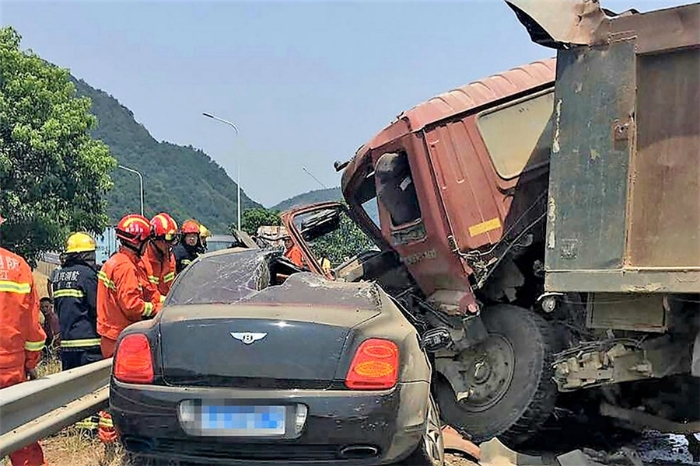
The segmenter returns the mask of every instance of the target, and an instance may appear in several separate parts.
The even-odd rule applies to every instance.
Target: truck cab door
[[[286,212],[282,215],[282,221],[294,244],[301,250],[305,267],[310,271],[330,279],[334,279],[329,265],[328,258],[316,256],[308,243],[339,228],[342,214],[346,208],[339,202],[326,202],[326,203],[316,204],[296,209]]]

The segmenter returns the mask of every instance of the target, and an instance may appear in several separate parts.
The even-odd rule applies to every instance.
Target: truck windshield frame
[[[348,185],[355,189],[346,189],[344,193],[345,198],[348,205],[348,213],[352,219],[360,228],[381,250],[386,250],[388,246],[382,234],[380,219],[381,216],[379,202],[376,191],[375,174],[371,162],[371,158],[367,157],[366,165],[367,169],[360,169],[355,172],[353,178],[363,178],[359,181],[352,180]],[[372,205],[373,203],[376,207],[376,215],[374,218],[365,206]]]

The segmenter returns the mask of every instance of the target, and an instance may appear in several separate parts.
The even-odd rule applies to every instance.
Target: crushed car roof
[[[301,272],[292,275],[281,285],[271,286],[270,268],[274,261],[285,260],[280,251],[256,249],[252,250],[241,249],[237,250],[223,250],[200,257],[187,268],[178,278],[166,300],[165,305],[170,306],[205,304],[223,304],[244,303],[262,305],[290,304],[329,307],[351,307],[357,309],[375,309],[381,306],[380,290],[377,285],[369,282],[351,283],[332,281],[313,273]]]

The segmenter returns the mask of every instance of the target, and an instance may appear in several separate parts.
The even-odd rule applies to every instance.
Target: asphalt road
[[[700,462],[694,462],[688,448],[688,443],[683,436],[666,435],[650,433],[645,435],[636,441],[626,446],[638,456],[644,466],[700,466]],[[613,466],[635,466],[635,463],[621,459],[620,455],[607,457],[607,461],[602,458],[601,452],[591,452],[588,457],[596,460],[603,464]],[[480,466],[479,464],[457,455],[447,454],[445,466]],[[498,463],[499,465],[509,463]]]
[[[638,441],[632,447],[646,464],[655,465],[691,465],[696,466],[700,465],[700,461],[694,461],[689,451],[687,440],[682,436],[654,434],[648,434]],[[697,433],[695,437],[700,438]]]

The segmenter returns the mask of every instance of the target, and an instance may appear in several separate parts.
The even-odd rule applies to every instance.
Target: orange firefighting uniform
[[[103,356],[108,359],[114,355],[117,340],[120,333],[129,325],[155,316],[162,306],[159,292],[149,283],[146,267],[134,251],[122,246],[119,251],[106,261],[98,275],[97,306],[97,330],[101,337],[101,347]],[[98,429],[98,436],[103,443],[110,443],[116,441],[116,434],[114,430],[111,415],[105,411],[101,411]]]
[[[155,245],[151,243],[147,247],[142,259],[147,271],[149,282],[155,286],[161,296],[161,300],[164,300],[169,291],[176,274],[176,267],[174,254],[169,250],[167,259],[161,256],[161,252],[157,250]]]
[[[0,389],[25,382],[27,378],[27,371],[37,367],[45,343],[46,335],[39,321],[39,300],[34,284],[31,268],[21,257],[0,247]],[[46,465],[41,447],[38,442],[9,454],[13,466],[41,466]]]
[[[149,283],[145,265],[136,253],[127,248],[123,247],[106,262],[98,274],[97,309],[97,330],[101,337],[102,354],[106,358],[112,357],[119,334],[129,325],[155,316],[161,307],[158,293]]]
[[[303,255],[301,249],[297,245],[293,245],[293,246],[285,251],[284,256],[286,257],[293,263],[299,267],[304,267],[304,262]]]

